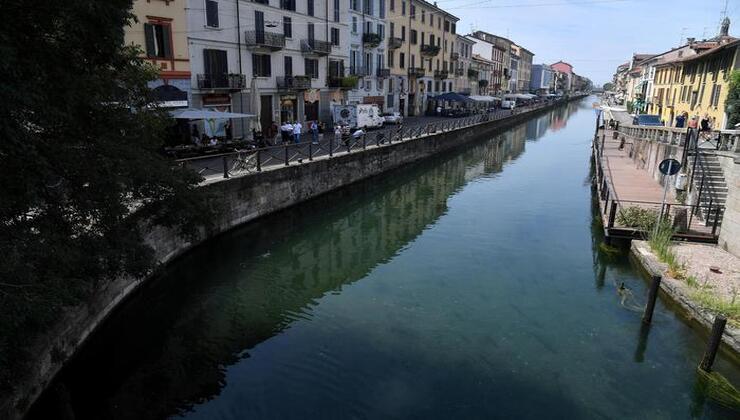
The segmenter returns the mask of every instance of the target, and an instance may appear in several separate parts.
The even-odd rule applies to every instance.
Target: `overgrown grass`
[[[679,261],[679,259],[672,250],[671,245],[672,236],[675,234],[675,230],[668,221],[664,220],[656,228],[649,231],[648,238],[648,242],[651,248],[661,261],[668,265],[668,272],[673,278],[681,279],[685,279],[685,265]]]
[[[735,327],[740,327],[740,302],[737,301],[736,294],[729,300],[723,299],[717,296],[712,292],[711,287],[696,287],[691,296],[692,300],[696,301],[700,306],[714,312],[725,315],[727,318],[729,323]]]
[[[616,218],[618,223],[623,226],[628,227],[636,228],[648,231],[653,228],[659,215],[657,211],[635,206],[630,206],[619,211]]]

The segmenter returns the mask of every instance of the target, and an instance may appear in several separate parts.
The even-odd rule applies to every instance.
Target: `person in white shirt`
[[[287,121],[281,126],[281,131],[283,143],[287,143],[289,142],[292,135],[293,127],[291,123]]]
[[[293,131],[294,141],[296,144],[300,142],[301,131],[302,129],[302,125],[300,122],[296,121],[293,125]]]

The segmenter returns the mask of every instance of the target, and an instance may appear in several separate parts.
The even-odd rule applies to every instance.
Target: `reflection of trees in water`
[[[207,243],[180,259],[108,321],[70,366],[61,373],[60,380],[70,391],[75,412],[82,417],[129,418],[157,418],[171,415],[218,394],[225,382],[225,368],[246,356],[246,350],[275,335],[299,318],[310,316],[307,309],[325,294],[364,277],[376,266],[387,261],[447,211],[447,198],[470,179],[468,168],[482,166],[485,172],[500,171],[504,162],[517,157],[524,150],[525,126],[521,125],[490,141],[402,170],[392,172],[267,218]],[[37,408],[37,418],[52,417],[57,413],[52,396],[46,395]]]

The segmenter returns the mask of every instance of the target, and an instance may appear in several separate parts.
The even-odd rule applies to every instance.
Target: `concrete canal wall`
[[[536,115],[565,104],[560,102],[546,107],[530,110],[502,119],[395,143],[352,153],[318,158],[314,160],[240,177],[210,181],[204,185],[220,201],[222,210],[213,230],[201,231],[197,238],[189,241],[177,235],[175,230],[157,226],[149,228],[145,236],[147,243],[154,248],[158,262],[164,264],[195,246],[217,235],[242,224],[345,186],[442,152],[448,151],[474,141],[487,138]],[[58,323],[32,350],[36,360],[27,376],[19,379],[13,394],[0,397],[0,418],[20,418],[65,364],[76,352],[89,336],[121,302],[138,288],[147,278],[120,278],[108,282],[83,306],[73,308],[61,315]],[[579,100],[585,96],[570,97],[570,101]]]

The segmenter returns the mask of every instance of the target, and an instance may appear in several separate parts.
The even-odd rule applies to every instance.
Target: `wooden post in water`
[[[611,204],[609,216],[608,221],[608,228],[612,228],[614,225],[616,215],[617,211],[617,202],[612,200]]]
[[[722,337],[727,321],[726,317],[722,315],[717,315],[714,321],[710,337],[706,349],[699,367],[706,372],[710,372],[720,345]]]
[[[661,280],[661,276],[653,276],[651,282],[649,291],[648,298],[642,319],[643,323],[650,324],[652,319],[657,298],[660,286]]]

